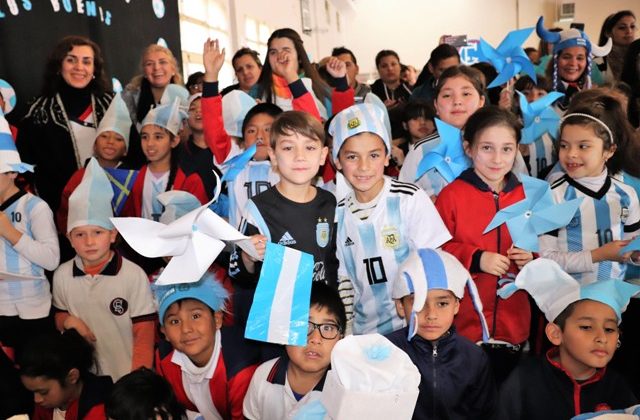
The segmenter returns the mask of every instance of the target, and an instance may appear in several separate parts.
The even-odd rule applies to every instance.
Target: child
[[[431,102],[435,99],[435,93],[437,82],[444,71],[450,67],[454,67],[460,65],[460,59],[458,50],[454,46],[444,43],[442,43],[432,50],[427,64],[423,68],[419,76],[411,95],[411,99],[420,99]]]
[[[0,272],[2,273],[0,283],[0,347],[11,348],[19,352],[26,338],[37,332],[52,329],[50,316],[51,296],[49,283],[45,275],[45,270],[53,270],[58,266],[60,253],[58,240],[51,210],[43,200],[17,187],[15,181],[18,173],[33,172],[33,166],[22,163],[10,133],[7,121],[0,111],[0,210]]]
[[[436,206],[445,224],[453,236],[452,240],[443,246],[444,250],[454,255],[472,275],[477,285],[483,306],[483,314],[489,325],[490,342],[483,346],[489,355],[497,383],[500,383],[517,362],[521,349],[529,334],[530,325],[530,307],[526,294],[521,292],[505,302],[498,304],[496,292],[501,279],[507,279],[534,257],[531,253],[513,246],[511,236],[504,226],[484,234],[483,232],[498,211],[525,198],[523,187],[511,171],[514,163],[520,137],[520,126],[514,114],[493,105],[477,111],[470,117],[465,126],[463,146],[473,165],[442,190],[436,202]],[[481,318],[466,298],[460,302],[460,310],[455,322],[458,333],[474,342],[482,341]]]
[[[247,361],[244,352],[237,347],[237,338],[226,333],[230,330],[222,329],[222,314],[228,294],[222,286],[208,274],[196,282],[154,287],[162,332],[173,347],[173,351],[164,357],[160,354],[156,361],[156,369],[171,385],[180,404],[188,410],[199,413],[206,419],[242,419],[242,404],[252,376],[257,366]]]
[[[135,217],[141,217],[157,221],[162,211],[162,207],[156,198],[159,193],[173,189],[188,191],[197,197],[204,205],[208,200],[208,196],[204,189],[203,181],[196,172],[187,176],[179,167],[178,158],[173,150],[180,144],[179,130],[184,118],[184,112],[180,110],[180,101],[177,97],[171,104],[158,106],[149,111],[142,123],[141,132],[141,142],[142,150],[148,162],[141,168],[122,212],[122,216]]]
[[[630,298],[640,292],[640,287],[612,279],[584,285],[563,271],[554,261],[539,259],[526,266],[516,278],[513,289],[523,289],[531,294],[549,322],[545,329],[546,335],[554,346],[542,359],[529,359],[515,370],[504,384],[500,394],[500,419],[567,419],[578,414],[595,411],[625,408],[638,403],[629,386],[617,373],[606,368],[620,343],[620,333],[618,325]]]
[[[621,249],[640,232],[640,207],[635,189],[613,177],[620,171],[631,164],[632,158],[628,154],[634,150],[634,136],[625,135],[626,124],[624,114],[618,101],[608,96],[602,96],[588,104],[572,107],[562,120],[560,129],[559,160],[565,175],[552,185],[554,200],[559,202],[578,197],[584,197],[578,211],[568,226],[551,234],[543,235],[540,240],[541,255],[557,262],[563,269],[584,284],[611,278],[624,279],[629,254],[620,254]]]
[[[280,181],[274,186],[249,200],[245,209],[241,230],[246,235],[253,235],[253,240],[258,250],[264,250],[266,239],[313,255],[315,262],[313,279],[337,287],[337,271],[338,263],[335,256],[335,232],[332,225],[335,215],[336,201],[334,195],[313,185],[320,166],[324,163],[328,152],[325,142],[323,126],[310,114],[298,111],[289,111],[280,115],[274,122],[271,129],[271,146],[269,154],[272,163],[280,175]],[[232,275],[240,280],[256,280],[260,271],[261,263],[257,263],[243,251],[240,258],[232,258],[232,262],[237,261],[237,271]]]
[[[444,71],[438,80],[436,87],[434,104],[438,118],[448,124],[461,129],[466,124],[467,120],[475,111],[483,106],[485,101],[480,71],[464,66],[454,66]],[[440,143],[440,136],[436,132],[409,147],[409,152],[406,156],[398,180],[405,182],[415,183],[426,191],[433,200],[448,183],[435,169],[431,169],[419,179],[416,179],[416,173],[420,162],[424,156]]]
[[[149,369],[141,368],[124,376],[116,382],[105,403],[105,413],[108,418],[114,420],[138,420],[147,419],[170,420],[180,420],[184,418],[185,412],[178,402],[170,384],[163,378]]]
[[[487,356],[478,346],[457,334],[453,324],[454,317],[458,312],[465,288],[469,285],[470,296],[466,298],[478,304],[477,289],[467,270],[452,255],[440,250],[422,249],[412,252],[400,268],[400,275],[394,285],[393,294],[398,315],[408,321],[409,326],[387,336],[391,342],[407,353],[421,373],[420,395],[412,419],[454,418],[492,419],[496,406],[497,395]]]
[[[394,139],[393,144],[393,149],[399,148],[402,153],[392,153],[395,161],[398,167],[403,166],[404,157],[408,154],[409,150],[416,142],[429,136],[435,132],[435,111],[431,105],[424,101],[416,99],[411,99],[404,107],[402,119],[402,126],[405,132],[404,138]]]
[[[56,326],[60,331],[75,329],[86,339],[95,344],[98,372],[111,376],[115,380],[141,366],[152,367],[155,309],[147,277],[141,268],[111,250],[111,245],[115,240],[117,234],[110,220],[112,216],[111,200],[114,192],[103,170],[93,158],[87,167],[83,180],[69,199],[70,208],[67,229],[67,237],[77,254],[75,258],[62,264],[54,273],[53,284],[53,306],[57,312],[55,316]]]
[[[107,376],[97,376],[90,372],[93,362],[93,347],[75,331],[68,331],[63,334],[53,332],[39,335],[32,339],[19,359],[21,379],[23,384],[33,395],[33,399],[36,405],[32,418],[36,419],[105,420],[104,401],[112,386],[112,379]]]
[[[330,368],[331,352],[336,343],[344,336],[346,317],[343,304],[336,290],[322,283],[313,282],[311,290],[308,337],[306,346],[286,346],[286,355],[266,362],[259,366],[252,379],[243,404],[243,413],[249,420],[274,420],[292,418],[301,407],[319,399],[327,372]]]
[[[391,292],[397,273],[398,267],[408,255],[410,248],[421,247],[439,247],[451,237],[426,194],[415,185],[393,180],[383,175],[384,169],[389,164],[390,148],[389,134],[382,122],[384,110],[370,104],[359,104],[348,108],[335,116],[329,129],[333,137],[333,156],[337,169],[343,173],[353,190],[339,203],[336,211],[337,235],[337,256],[340,264],[338,273],[341,293],[347,312],[348,326],[353,321],[353,333],[360,334],[374,332],[389,333],[403,327],[403,322],[395,313]]]

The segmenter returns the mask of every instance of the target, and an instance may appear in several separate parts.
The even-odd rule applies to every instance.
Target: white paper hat
[[[190,212],[202,206],[199,200],[192,194],[188,192],[179,190],[172,190],[161,193],[157,197],[160,203],[165,207],[159,220],[161,223],[168,224],[176,220]]]
[[[92,225],[101,227],[105,229],[113,229],[113,225],[110,220],[113,215],[112,205],[113,189],[111,184],[105,172],[100,166],[95,158],[91,158],[89,163],[86,168],[81,182],[76,188],[69,198],[69,208],[67,226],[67,234],[75,227]]]
[[[244,119],[251,108],[253,108],[256,104],[256,100],[246,93],[238,89],[230,92],[222,98],[222,108],[224,128],[228,135],[236,137],[243,137],[242,128]]]
[[[0,93],[5,103],[4,109],[0,109],[5,115],[11,112],[14,108],[16,104],[17,100],[15,92],[13,88],[9,83],[2,79],[0,79]]]
[[[114,97],[106,112],[101,120],[97,130],[96,138],[102,133],[106,131],[112,131],[117,133],[123,137],[127,148],[129,147],[129,138],[132,121],[126,104],[119,93],[114,96]]]
[[[33,173],[33,166],[22,162],[19,154],[16,148],[14,140],[11,134],[10,127],[1,110],[0,111],[0,173],[13,172],[23,173],[28,171]]]
[[[180,98],[175,98],[171,104],[163,105],[159,105],[158,107],[150,109],[147,115],[142,122],[141,127],[148,125],[156,125],[165,128],[174,135],[177,135],[180,129],[183,120],[187,118],[187,114],[181,109]]]
[[[181,110],[185,111],[188,107],[188,102],[189,94],[188,90],[184,87],[176,84],[170,84],[166,86],[162,96],[160,100],[160,105],[171,105],[177,97],[180,101]]]
[[[369,103],[360,103],[352,106],[342,111],[336,115],[330,124],[329,128],[329,132],[333,139],[333,160],[337,159],[340,149],[346,140],[351,137],[364,132],[369,132],[377,135],[381,137],[386,147],[388,155],[391,149],[390,144],[390,134],[385,125],[385,111],[377,105]]]
[[[187,102],[189,107],[191,105],[195,100],[200,99],[202,98],[202,94],[201,91],[190,96],[189,97]]]
[[[621,320],[621,315],[628,305],[630,298],[640,293],[640,286],[625,282],[621,280],[603,280],[584,285],[565,272],[556,262],[548,259],[540,258],[527,263],[517,276],[514,283],[500,290],[499,295],[505,299],[518,289],[526,290],[534,299],[548,321],[552,322],[570,305],[575,302],[587,299],[603,303],[611,307],[617,315],[618,324]]]
[[[395,346],[386,338],[378,334],[366,334],[368,335],[349,336],[337,342],[331,353],[331,369],[328,373],[323,389],[321,401],[333,419],[354,418],[352,413],[358,413],[362,417],[385,419],[398,418],[410,418],[413,412],[419,391],[418,389],[421,378],[419,371],[407,354]]]

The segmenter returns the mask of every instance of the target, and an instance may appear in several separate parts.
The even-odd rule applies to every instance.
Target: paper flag
[[[539,251],[538,236],[556,229],[566,226],[572,219],[582,201],[583,197],[556,204],[552,197],[550,185],[545,181],[525,175],[520,176],[525,192],[525,199],[499,211],[486,228],[483,233],[487,233],[505,222],[515,246],[528,251]]]
[[[416,181],[424,175],[428,171],[435,168],[445,180],[449,183],[459,176],[462,172],[470,166],[470,162],[463,149],[461,131],[457,128],[448,124],[437,118],[435,120],[438,133],[440,137],[440,143],[427,153],[423,157],[418,166],[416,174]]]
[[[112,201],[112,206],[115,216],[119,216],[129,195],[139,172],[135,170],[112,168],[103,168],[107,175],[107,177],[111,183],[113,188],[114,194]]]
[[[248,162],[252,159],[255,154],[257,150],[257,143],[254,144],[241,153],[233,157],[222,164],[224,173],[221,181],[233,181],[236,177],[246,166]]]
[[[314,264],[314,260],[312,255],[284,246],[268,242],[260,276],[248,318],[245,333],[245,338],[267,342],[287,345],[306,346],[309,317],[310,296]]]
[[[510,31],[496,50],[481,37],[479,47],[483,61],[489,61],[495,67],[498,72],[498,76],[487,86],[490,88],[500,86],[523,71],[535,81],[536,77],[534,65],[523,50],[522,45],[534,30],[534,27]]]
[[[560,122],[560,117],[557,113],[551,106],[556,100],[564,96],[564,93],[552,92],[533,102],[528,103],[524,95],[518,91],[520,108],[522,112],[524,126],[522,130],[522,135],[521,144],[531,144],[547,132],[555,139],[557,139]]]

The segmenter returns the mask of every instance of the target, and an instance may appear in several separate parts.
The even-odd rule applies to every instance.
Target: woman
[[[232,64],[238,83],[232,85],[225,88],[221,93],[223,96],[232,91],[233,90],[239,89],[251,95],[255,96],[256,92],[254,87],[258,81],[260,77],[262,69],[262,64],[259,58],[259,53],[249,48],[245,47],[238,50],[234,55],[232,59]]]
[[[42,93],[31,106],[27,114],[20,123],[17,141],[19,153],[24,161],[36,165],[34,180],[36,190],[39,196],[47,202],[55,214],[59,205],[62,190],[73,173],[83,166],[86,159],[92,156],[97,127],[112,99],[107,79],[104,73],[103,62],[99,46],[89,39],[79,36],[68,36],[59,41],[48,58],[44,75],[44,83]]]
[[[613,46],[610,53],[598,64],[599,69],[606,74],[605,80],[609,82],[620,81],[625,55],[630,44],[634,41],[636,33],[636,18],[632,11],[628,10],[623,10],[609,16],[604,22],[600,33],[599,44],[602,45],[607,42],[608,38],[612,38]]]

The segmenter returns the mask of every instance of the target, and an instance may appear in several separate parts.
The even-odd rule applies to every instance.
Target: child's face
[[[342,336],[340,332],[333,338],[327,339],[322,336],[319,328],[323,329],[322,334],[329,337],[336,333],[338,326],[338,321],[335,315],[329,312],[325,307],[320,307],[314,304],[310,309],[309,321],[316,324],[326,325],[323,327],[314,328],[307,338],[307,346],[285,346],[288,355],[293,365],[298,369],[306,373],[319,373],[328,368],[331,360],[331,351],[335,345]]]
[[[267,159],[269,155],[270,135],[271,126],[274,120],[274,118],[270,115],[265,113],[261,113],[253,116],[246,126],[243,135],[244,148],[246,149],[257,143],[257,148],[256,153],[253,158],[256,161],[263,161]]]
[[[456,76],[446,80],[434,102],[437,114],[441,120],[460,129],[466,124],[467,120],[476,110],[484,105],[484,96],[481,96],[472,83],[466,77],[460,76]]]
[[[559,346],[559,362],[576,379],[585,379],[591,376],[597,368],[604,368],[612,358],[616,350],[619,333],[616,314],[611,307],[600,302],[584,300],[576,304],[573,312],[566,320],[563,332],[557,324],[550,324],[547,328],[547,336],[553,344]]]
[[[494,189],[494,191],[499,191],[505,177],[511,170],[515,160],[517,149],[517,143],[515,135],[512,128],[501,125],[488,127],[477,134],[472,145],[465,141],[464,144],[467,155],[471,158],[475,172],[486,184]]]
[[[105,261],[110,254],[110,245],[115,242],[117,234],[116,229],[108,230],[98,226],[92,225],[74,227],[67,235],[73,248],[81,259],[85,267],[95,266]]]
[[[612,156],[615,150],[615,146],[608,150],[604,150],[604,141],[596,135],[593,129],[590,125],[567,125],[562,128],[559,145],[559,160],[564,171],[572,178],[591,177],[600,175],[604,169],[606,161]]]
[[[163,88],[167,86],[176,72],[171,59],[164,51],[152,51],[144,57],[143,63],[144,77],[148,80],[152,87],[159,88]]]
[[[577,82],[585,70],[587,62],[586,48],[579,46],[572,46],[564,49],[559,53],[557,66],[558,68],[558,76],[563,80],[567,82]]]
[[[0,173],[0,197],[3,201],[9,198],[4,195],[11,193],[15,186],[15,180],[17,176],[17,172],[8,172],[4,173]]]
[[[278,63],[282,64],[287,60],[293,61],[297,73],[299,69],[298,55],[293,41],[288,38],[284,37],[282,38],[276,38],[272,39],[268,47],[268,59],[273,73],[281,77],[285,76],[282,74],[278,74],[277,69]]]
[[[143,127],[141,131],[141,145],[143,152],[150,164],[166,164],[170,163],[172,149],[178,145],[180,140],[178,136],[173,136],[160,126],[149,124]]]
[[[126,154],[126,145],[124,137],[113,131],[104,131],[96,139],[94,145],[94,154],[101,160],[112,163],[118,163]]]
[[[434,122],[431,120],[423,117],[419,117],[408,120],[406,124],[406,128],[410,135],[412,141],[418,140],[426,137],[434,132],[435,130]]]
[[[195,365],[201,367],[206,365],[212,356],[215,343],[215,333],[222,325],[222,312],[214,313],[205,303],[195,299],[185,299],[174,303],[168,308],[164,315],[162,332],[175,349],[187,355]]]
[[[195,99],[190,103],[188,111],[188,124],[192,131],[197,132],[203,132],[203,127],[201,109],[201,99]]]
[[[295,185],[302,186],[310,184],[317,174],[320,166],[324,163],[328,152],[328,148],[323,146],[319,140],[307,137],[298,133],[292,132],[285,135],[281,135],[277,138],[274,150],[269,148],[269,154],[272,164],[276,166],[282,181]]]
[[[418,329],[416,334],[428,341],[433,341],[437,340],[445,334],[450,328],[459,309],[459,301],[451,291],[442,289],[430,289],[427,295],[427,299],[422,309],[417,315]],[[399,300],[396,300],[396,309],[400,317],[407,319],[407,324],[413,308],[414,299],[414,295],[408,295]]]
[[[367,132],[363,132],[347,139],[341,147],[336,164],[337,169],[341,170],[353,189],[357,200],[362,203],[367,203],[374,199],[381,190],[384,184],[384,169],[389,163],[389,157],[383,140],[378,136],[372,133]]]
[[[533,87],[525,89],[521,92],[525,95],[526,100],[530,103],[547,95],[547,92],[543,89],[538,88],[534,86]]]
[[[63,386],[58,380],[43,376],[34,377],[22,375],[21,380],[24,386],[28,391],[33,392],[34,398],[34,403],[46,409],[52,409],[57,408],[66,409],[70,401],[73,397],[73,388],[69,386]]]

